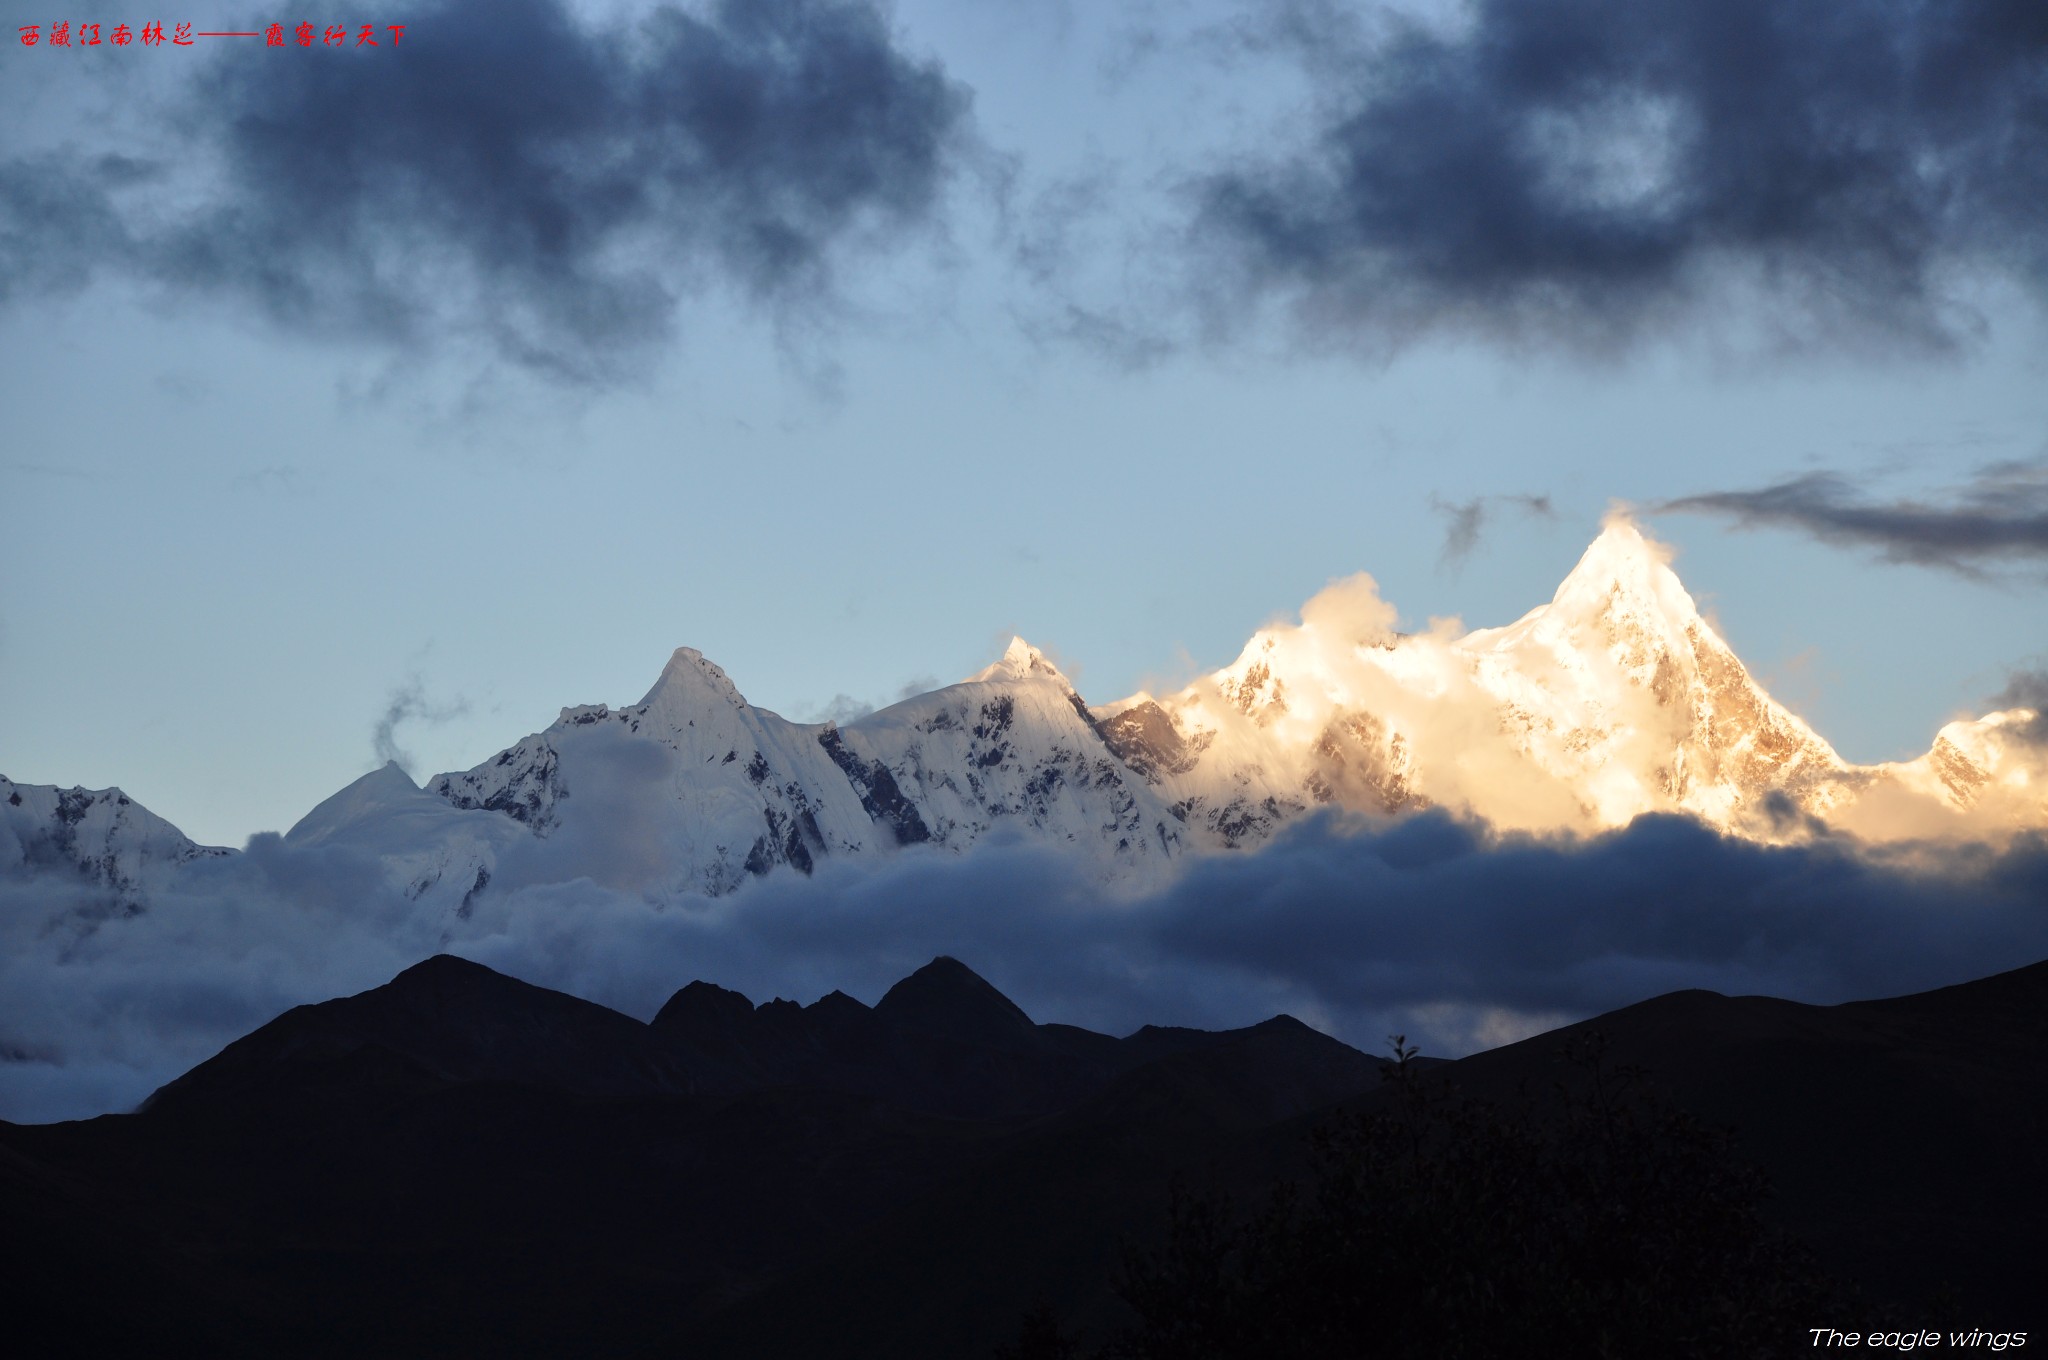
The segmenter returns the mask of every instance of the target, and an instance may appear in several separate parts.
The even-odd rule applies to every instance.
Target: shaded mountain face
[[[581,706],[474,768],[415,783],[394,764],[365,776],[312,809],[287,836],[292,845],[345,847],[380,860],[394,888],[459,921],[490,892],[580,879],[655,901],[728,893],[751,878],[785,869],[808,874],[830,857],[966,851],[997,831],[1057,848],[1114,889],[1158,884],[1185,854],[1253,847],[1319,806],[1389,817],[1433,804],[1470,813],[1506,829],[1598,831],[1653,811],[1691,814],[1728,833],[1774,841],[1811,834],[1817,817],[1867,838],[1985,836],[2048,825],[2048,751],[2038,714],[2024,708],[1948,724],[1918,761],[1854,767],[1758,684],[1698,609],[1657,545],[1620,519],[1609,524],[1548,602],[1506,627],[1459,632],[1454,622],[1404,635],[1367,576],[1335,584],[1303,607],[1300,622],[1261,629],[1235,662],[1177,691],[1091,707],[1044,654],[1021,640],[979,675],[840,725],[795,723],[749,703],[721,668],[691,648],[679,649],[639,704]],[[30,873],[59,862],[141,895],[152,864],[174,866],[202,851],[147,814],[101,806],[110,797],[3,786],[20,801],[0,824],[0,862]]]
[[[1308,1130],[1386,1102],[1374,1061],[1286,1017],[1226,1033],[1150,1028],[1121,1039],[1031,1020],[958,960],[934,960],[872,1008],[836,992],[810,1005],[749,999],[702,981],[681,989],[651,1025],[442,956],[366,994],[291,1011],[165,1088],[144,1112],[65,1125],[0,1126],[0,1190],[11,1212],[0,1269],[32,1285],[11,1305],[10,1330],[40,1354],[92,1354],[134,1345],[231,1355],[986,1355],[1039,1299],[1095,1337],[1123,1319],[1113,1291],[1123,1241],[1157,1241],[1174,1184],[1213,1188],[1242,1202],[1306,1171]],[[2038,1225],[2048,1209],[2048,1082],[2037,1057],[2048,1036],[2048,964],[1913,997],[1830,1007],[1682,992],[1425,1072],[1462,1095],[1544,1115],[1568,1043],[1599,1032],[1611,1067],[1638,1063],[1685,1108],[1730,1125],[1777,1186],[1772,1213],[1853,1281],[1932,1326],[1946,1286],[1974,1326],[2021,1328],[2038,1302]]]
[[[699,1091],[714,1097],[773,1087],[810,1087],[870,1097],[923,1113],[973,1119],[1036,1118],[1067,1108],[1139,1066],[1245,1039],[1255,1030],[1215,1035],[1200,1031],[1148,1029],[1121,1040],[1069,1026],[1036,1024],[1017,1006],[960,961],[942,956],[894,986],[872,1009],[838,991],[805,1008],[781,999],[756,1006],[738,994],[698,981],[674,995],[650,1025],[697,1078]],[[1296,1024],[1289,1037],[1325,1080],[1311,1095],[1374,1081],[1377,1068],[1352,1049]],[[1317,1101],[1282,1082],[1253,1100],[1306,1109]]]
[[[1295,1113],[1373,1083],[1377,1068],[1356,1051],[1284,1016],[1247,1030],[1220,1032],[1149,1027],[1123,1040],[1066,1025],[1041,1025],[964,963],[943,955],[893,986],[873,1008],[837,990],[807,1006],[781,999],[760,1003],[706,981],[679,989],[650,1024],[445,953],[424,961],[370,992],[290,1010],[157,1091],[143,1107],[154,1118],[188,1118],[303,1100],[325,1107],[350,1094],[377,1090],[396,1100],[463,1087],[518,1088],[594,1100],[677,1100],[704,1109],[770,1090],[804,1088],[878,1100],[919,1113],[993,1121],[1040,1117],[1092,1096],[1135,1068],[1211,1048],[1256,1041],[1295,1053],[1315,1076],[1305,1086],[1289,1077],[1249,1098],[1253,1106]]]
[[[875,1014],[886,1023],[939,1036],[948,1036],[994,1048],[1032,1048],[1037,1040],[1037,1028],[1020,1008],[959,961],[943,955],[889,989],[876,1007]]]
[[[1465,1095],[1508,1106],[1538,1092],[1544,1104],[1571,1067],[1567,1053],[1594,1041],[1610,1073],[1620,1074],[1714,1125],[1734,1129],[1740,1155],[1764,1169],[1772,1186],[1771,1216],[1817,1252],[1823,1264],[1909,1317],[1949,1308],[1956,1321],[2012,1328],[2041,1323],[2039,1224],[2048,1220],[2048,1163],[2039,1154],[2048,1136],[2048,1071],[2038,1058],[2048,1040],[2048,961],[1984,979],[1910,996],[1822,1007],[1757,996],[1730,997],[1699,990],[1674,993],[1440,1067],[1433,1074]]]
[[[1177,1121],[1177,1142],[1149,1153],[1147,1195],[1174,1169],[1244,1133],[1357,1093],[1377,1078],[1365,1056],[1290,1020],[1233,1032],[1149,1031],[1127,1040],[1033,1021],[963,963],[942,958],[903,981],[873,1008],[836,992],[809,1006],[750,1000],[702,981],[681,989],[651,1025],[442,955],[367,993],[290,1011],[162,1089],[140,1113],[68,1125],[0,1126],[0,1188],[22,1212],[5,1247],[44,1287],[10,1317],[11,1334],[69,1336],[83,1354],[100,1344],[204,1345],[211,1354],[622,1354],[702,1348],[705,1324],[861,1240],[896,1213],[1032,1152],[1054,1128],[1118,1137],[1136,1112]],[[132,1326],[107,1330],[97,1322],[133,1306]]]
[[[326,1095],[371,1086],[408,1093],[472,1084],[522,1085],[590,1098],[690,1093],[696,1085],[691,1071],[639,1022],[601,1006],[500,975],[489,968],[448,955],[438,955],[403,972],[388,984],[356,996],[294,1008],[155,1093],[147,1104],[151,1110],[174,1112],[223,1104],[240,1107],[301,1095]]]

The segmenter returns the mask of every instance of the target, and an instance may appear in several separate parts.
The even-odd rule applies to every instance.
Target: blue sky
[[[1981,6],[1982,32],[1909,4],[1885,9],[1890,58],[1862,50],[1853,6],[1618,6],[1587,33],[1582,6],[1133,5],[774,2],[663,19],[660,6],[447,3],[361,8],[408,25],[407,48],[338,53],[238,47],[84,52],[22,47],[14,30],[53,15],[7,0],[0,100],[12,137],[0,185],[0,521],[9,563],[0,597],[0,770],[22,782],[120,786],[203,841],[280,828],[377,761],[380,719],[417,774],[475,764],[574,703],[636,701],[678,644],[705,650],[755,702],[801,718],[978,670],[1014,631],[1050,650],[1098,703],[1228,662],[1251,631],[1340,575],[1369,570],[1406,619],[1501,624],[1548,597],[1616,500],[1637,505],[1744,659],[1852,760],[1905,757],[2044,658],[2048,427],[2048,140],[2036,78],[2046,36],[2026,6]],[[261,25],[271,15],[194,5],[199,27]],[[1484,512],[1468,552],[1446,551],[1454,510]],[[742,117],[704,91],[752,91]]]

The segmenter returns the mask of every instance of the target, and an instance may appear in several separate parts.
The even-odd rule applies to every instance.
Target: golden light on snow
[[[1595,831],[1653,812],[1686,812],[1734,833],[1772,840],[1811,832],[1793,810],[1882,838],[1975,833],[2048,820],[2048,810],[2023,795],[2039,753],[2010,738],[2012,714],[1950,724],[1921,761],[1873,767],[1852,766],[1802,720],[1767,695],[1703,615],[1670,566],[1673,553],[1617,510],[1550,601],[1505,627],[1467,631],[1453,618],[1412,636],[1394,632],[1396,612],[1365,574],[1334,582],[1302,606],[1299,621],[1260,629],[1234,663],[1161,700],[1140,694],[1102,710],[1113,714],[1154,702],[1202,752],[1192,768],[1168,778],[1170,795],[1215,800],[1223,769],[1246,805],[1307,799],[1386,813],[1428,802],[1472,812],[1505,829]]]

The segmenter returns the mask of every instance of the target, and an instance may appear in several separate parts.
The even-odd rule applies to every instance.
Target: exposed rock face
[[[1192,768],[1213,737],[1213,733],[1200,733],[1191,739],[1183,735],[1166,711],[1158,704],[1147,699],[1125,709],[1099,724],[1105,742],[1132,770],[1148,780],[1185,773]]]
[[[1372,714],[1360,711],[1333,717],[1312,747],[1316,762],[1304,782],[1315,801],[1393,814],[1426,807],[1430,801],[1413,787],[1413,758],[1406,739]]]
[[[432,784],[432,791],[459,808],[503,813],[543,836],[557,822],[556,806],[568,794],[560,775],[558,756],[545,735],[536,735],[505,751],[488,764],[465,773],[440,775]],[[605,705],[564,711],[563,721],[581,726],[604,721],[611,715]]]
[[[1978,826],[2015,825],[2041,827],[2048,815],[2048,714],[2029,709],[2011,709],[1944,725],[1928,754],[1911,761],[1878,767],[1872,777],[1873,784],[1892,784],[1946,804]]]
[[[1020,640],[980,675],[841,725],[796,724],[749,705],[722,670],[691,649],[679,650],[640,705],[565,709],[558,723],[469,772],[439,776],[422,791],[371,775],[385,793],[323,806],[291,834],[379,844],[380,805],[412,807],[420,821],[388,854],[413,889],[469,904],[494,881],[498,857],[520,838],[575,834],[587,790],[591,819],[632,820],[631,850],[591,876],[640,891],[720,893],[783,866],[811,873],[823,858],[920,846],[961,852],[1002,826],[1081,855],[1111,881],[1146,882],[1184,852],[1254,846],[1306,811],[1331,806],[1384,817],[1444,804],[1508,826],[1595,831],[1650,811],[1687,812],[1734,833],[1774,837],[1808,816],[1831,817],[1877,788],[1895,788],[1959,816],[1980,805],[1987,789],[2022,787],[2041,754],[2021,713],[1950,725],[1929,757],[1909,765],[1856,768],[1761,688],[1696,607],[1659,548],[1626,521],[1610,524],[1547,603],[1504,628],[1402,635],[1366,577],[1338,585],[1305,608],[1302,623],[1262,629],[1233,664],[1177,692],[1091,708],[1046,655]],[[2001,816],[2048,821],[2045,810],[2007,795]]]
[[[981,674],[840,725],[795,723],[749,704],[722,669],[691,648],[678,649],[639,704],[579,706],[476,768],[415,783],[393,764],[323,801],[288,834],[292,844],[344,846],[378,858],[405,893],[465,918],[496,891],[579,878],[656,900],[723,892],[784,868],[810,874],[833,856],[966,850],[1001,828],[1070,853],[1109,883],[1152,883],[1184,853],[1252,847],[1318,807],[1386,817],[1440,805],[1513,829],[1599,831],[1647,812],[1689,813],[1732,833],[1768,838],[1804,833],[1818,817],[1868,835],[1980,834],[2048,824],[2048,722],[2025,708],[1947,725],[1926,757],[1893,765],[1854,767],[1760,686],[1697,608],[1657,545],[1623,520],[1610,523],[1548,602],[1503,628],[1402,634],[1368,577],[1337,583],[1303,607],[1301,622],[1261,629],[1233,663],[1173,693],[1091,707],[1046,655],[1019,639]],[[38,872],[56,865],[138,899],[149,873],[210,854],[118,794],[0,784],[1,860]]]
[[[1890,789],[1924,800],[1930,813],[1966,813],[1983,787],[2004,789],[1998,814],[1979,818],[1982,831],[2048,822],[2043,742],[2022,740],[2032,716],[2020,711],[1949,726],[1931,756],[1905,766],[1856,767],[1763,689],[1698,610],[1659,548],[1626,521],[1611,522],[1549,601],[1505,628],[1398,634],[1367,577],[1337,584],[1304,609],[1302,623],[1262,629],[1233,664],[1169,696],[1140,695],[1099,711],[1102,728],[1125,763],[1163,792],[1198,839],[1229,846],[1255,841],[1304,808],[1330,804],[1386,815],[1442,803],[1514,828],[1598,830],[1652,811],[1690,813],[1726,831],[1769,838],[1784,830],[1784,809],[1825,818],[1856,811],[1859,800]]]
[[[444,901],[459,914],[491,886],[521,881],[506,862],[530,838],[555,843],[565,858],[588,862],[595,882],[662,897],[691,892],[717,895],[783,867],[810,874],[824,858],[924,846],[961,852],[999,826],[1013,826],[1099,863],[1110,877],[1143,872],[1183,849],[1181,823],[1142,778],[1118,757],[1088,706],[1044,654],[1018,640],[998,663],[971,679],[842,725],[794,723],[748,704],[721,669],[691,649],[680,649],[639,705],[566,708],[557,723],[469,771],[440,775],[419,789],[395,765],[366,777],[309,814],[288,836],[293,842],[347,844],[384,857],[412,896]]]

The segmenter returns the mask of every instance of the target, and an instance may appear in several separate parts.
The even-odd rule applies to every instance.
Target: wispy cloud
[[[308,489],[309,479],[301,468],[291,465],[270,465],[234,475],[230,484],[238,488],[267,493],[301,494]]]
[[[1840,473],[1821,471],[1753,490],[1700,493],[1663,502],[1652,508],[1657,512],[1694,512],[1721,515],[1744,527],[1789,527],[1834,544],[1875,549],[1887,561],[1938,567],[1979,578],[1995,567],[2048,562],[2048,460],[1991,464],[1966,483],[1929,498],[1873,499],[1867,489]]]
[[[413,723],[442,724],[466,715],[470,710],[468,699],[459,696],[446,702],[428,699],[421,676],[413,675],[392,691],[385,708],[373,727],[371,741],[376,760],[381,764],[396,762],[410,774],[415,774],[413,756],[398,744],[397,733],[400,726]]]
[[[2022,709],[2032,710],[2035,716],[2014,729],[2016,735],[2037,745],[2048,746],[2048,669],[2018,669],[2010,675],[2007,685],[1989,701],[1989,707],[1995,711]]]
[[[876,711],[873,704],[839,692],[826,704],[813,706],[805,711],[799,721],[841,724],[851,722]]]
[[[1461,502],[1449,501],[1433,495],[1430,499],[1431,510],[1446,520],[1446,535],[1439,565],[1460,566],[1477,548],[1484,528],[1494,509],[1501,507],[1518,509],[1528,516],[1555,519],[1555,512],[1549,496],[1522,493],[1477,496]]]
[[[919,675],[907,679],[882,701],[871,701],[838,692],[825,704],[812,704],[799,708],[796,715],[799,721],[815,723],[848,723],[868,715],[887,705],[921,696],[939,688],[941,683],[931,675]]]

